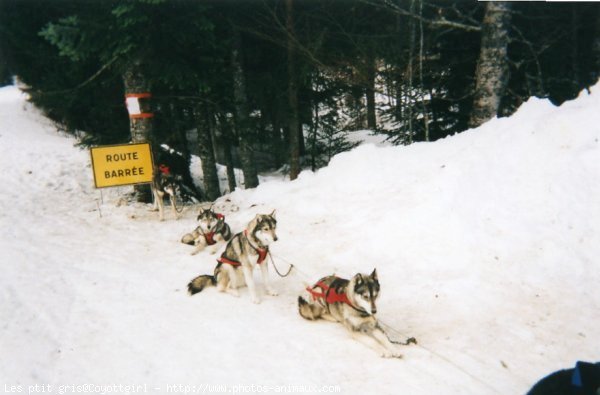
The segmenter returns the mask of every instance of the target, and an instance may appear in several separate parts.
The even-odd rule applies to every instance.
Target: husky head
[[[201,208],[197,217],[198,224],[201,229],[203,233],[208,233],[216,231],[218,225],[220,220],[214,211],[213,211],[212,206],[206,210]]]
[[[174,198],[180,191],[181,176],[174,176],[170,174],[161,174],[160,181],[160,185],[163,191]]]
[[[376,304],[375,304],[379,294],[380,288],[376,271],[376,269],[369,275],[357,273],[352,279],[349,285],[355,304],[369,314],[374,315],[377,311]]]
[[[275,210],[270,214],[266,215],[262,215],[258,214],[250,224],[250,231],[253,237],[254,238],[259,241],[262,246],[267,247],[272,243],[278,240],[276,233],[276,226],[277,222],[275,218]]]

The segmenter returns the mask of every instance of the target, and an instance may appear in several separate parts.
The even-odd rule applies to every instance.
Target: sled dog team
[[[217,264],[212,275],[201,275],[193,279],[188,285],[188,292],[193,295],[210,286],[216,286],[218,291],[239,297],[238,288],[247,286],[253,303],[260,303],[253,276],[254,269],[258,266],[261,272],[263,285],[267,295],[276,296],[277,292],[269,284],[267,259],[270,245],[277,240],[275,211],[270,214],[259,214],[251,220],[243,231],[234,235],[222,216],[211,209],[201,209],[197,217],[198,225],[195,230],[183,236],[180,242],[196,246],[192,254],[194,255],[208,247],[210,252],[214,254],[219,243],[226,242],[225,250],[217,260]],[[401,358],[401,354],[398,346],[391,342],[375,317],[377,309],[376,304],[380,289],[376,269],[370,274],[356,274],[349,280],[330,275],[321,279],[306,289],[306,296],[298,296],[298,307],[301,317],[310,320],[323,319],[341,323],[351,332],[352,337],[379,352],[381,356]]]

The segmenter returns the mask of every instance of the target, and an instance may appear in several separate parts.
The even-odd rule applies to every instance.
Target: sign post
[[[130,144],[96,147],[91,148],[91,154],[94,179],[96,188],[101,188],[117,186],[151,183],[153,179],[153,161],[151,149],[149,143],[139,143],[135,144]]]

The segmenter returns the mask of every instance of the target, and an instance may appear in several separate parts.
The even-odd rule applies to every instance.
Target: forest
[[[214,200],[226,192],[219,187],[216,164],[227,167],[229,192],[237,187],[234,168],[243,170],[245,189],[258,186],[258,172],[278,169],[294,180],[302,169],[315,170],[327,164],[333,155],[354,147],[347,137],[354,131],[368,129],[385,136],[396,145],[435,140],[478,126],[491,118],[511,115],[529,97],[546,98],[559,105],[596,82],[600,75],[600,5],[594,3],[494,2],[431,0],[197,0],[123,0],[119,1],[49,0],[0,0],[0,86],[18,81],[28,93],[31,101],[63,130],[78,136],[83,146],[91,146],[148,141],[152,143],[155,159],[167,154],[159,147],[166,146],[180,154],[188,174],[191,155],[199,155],[204,176],[200,192],[205,200]],[[134,98],[140,108],[137,117],[126,107],[126,98]],[[139,200],[148,200],[149,194],[139,187]]]

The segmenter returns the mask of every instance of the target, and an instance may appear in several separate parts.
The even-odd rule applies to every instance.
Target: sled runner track
[[[494,393],[499,394],[503,394],[488,383],[482,380],[478,377],[468,371],[453,361],[441,354],[433,350],[428,347],[418,344],[415,340],[414,345],[420,348],[443,361],[452,366],[473,380],[479,383]],[[409,338],[404,334],[400,331],[383,321],[379,319],[379,321],[386,329],[399,335],[410,340],[415,338]]]
[[[398,344],[408,345],[411,343],[450,365],[480,384],[495,394],[503,394],[488,383],[482,380],[445,356],[427,347],[420,344],[412,337],[407,336],[397,329],[390,325],[380,319],[377,320],[388,330],[408,340],[404,343],[400,343]],[[298,266],[289,260],[277,255],[272,254],[272,252],[269,252],[271,263],[274,268],[280,277],[287,277],[293,270],[303,277],[303,282],[305,286],[309,286],[311,277],[299,269]],[[273,256],[289,265],[289,269],[285,275],[281,275],[274,262]]]

